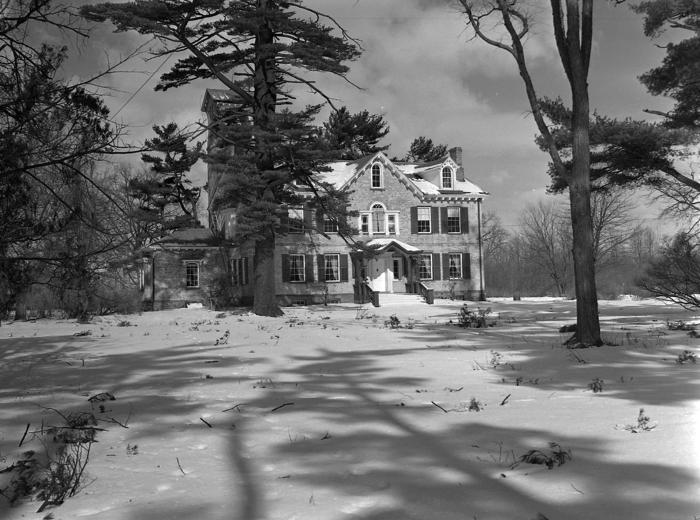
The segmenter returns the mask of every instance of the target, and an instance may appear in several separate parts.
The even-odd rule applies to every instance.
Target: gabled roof
[[[419,198],[438,196],[457,197],[471,196],[480,198],[489,194],[473,183],[467,180],[455,180],[453,190],[443,190],[438,186],[422,177],[423,175],[440,171],[444,164],[448,164],[454,167],[460,167],[448,154],[442,159],[425,163],[416,163],[392,162],[382,151],[353,161],[337,161],[326,164],[329,170],[317,173],[315,177],[318,181],[328,183],[340,190],[347,189],[375,162],[380,162],[385,166],[385,170],[394,176]]]
[[[215,245],[215,238],[210,229],[200,227],[192,228],[184,228],[175,230],[169,235],[162,238],[152,245],[167,246],[211,246]]]
[[[405,253],[420,253],[422,250],[396,239],[390,238],[376,238],[365,243],[365,246],[372,248],[376,248],[377,251],[384,251],[390,249],[398,249]]]

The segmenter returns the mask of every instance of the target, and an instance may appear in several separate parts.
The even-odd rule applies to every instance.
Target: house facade
[[[461,148],[452,148],[444,157],[429,163],[408,163],[392,161],[382,152],[357,160],[332,162],[314,178],[348,193],[349,209],[357,214],[352,223],[356,231],[348,241],[338,234],[336,224],[320,211],[312,208],[313,195],[302,186],[296,188],[301,199],[309,202],[285,209],[282,219],[283,232],[277,236],[274,256],[276,293],[280,305],[349,302],[381,304],[383,293],[420,293],[429,303],[436,297],[478,300],[485,298],[481,220],[483,200],[489,195],[465,177]],[[185,285],[179,293],[189,303],[200,297],[202,303],[218,289],[203,286],[223,276],[229,276],[233,301],[250,304],[253,296],[253,246],[249,244],[237,247],[224,245],[225,254],[214,255],[200,230],[198,237],[201,243],[164,243],[152,258],[155,267],[159,256],[176,258],[181,272],[158,273],[153,267],[153,308],[169,307],[166,291],[173,291],[172,284]],[[235,209],[212,210],[219,178],[227,172],[209,165],[208,180],[210,227],[227,241],[234,235]],[[209,89],[202,106],[212,121],[220,104],[236,102],[228,92]],[[218,144],[210,135],[209,150]],[[200,286],[192,287],[196,271]]]

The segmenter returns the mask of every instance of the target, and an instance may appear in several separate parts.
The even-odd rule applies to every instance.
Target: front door
[[[391,255],[383,255],[373,259],[369,262],[371,283],[373,291],[384,292],[392,292],[393,272],[393,261]]]

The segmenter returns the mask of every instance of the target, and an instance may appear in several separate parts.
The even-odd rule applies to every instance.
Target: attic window
[[[371,188],[378,189],[383,187],[383,173],[381,164],[377,163],[373,163],[371,171]]]
[[[452,168],[446,166],[442,170],[442,185],[443,189],[453,189],[453,172]]]

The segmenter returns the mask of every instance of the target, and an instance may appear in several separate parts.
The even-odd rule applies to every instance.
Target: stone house
[[[357,254],[337,232],[333,222],[305,204],[288,208],[283,224],[287,233],[278,235],[274,257],[277,297],[280,305],[343,302],[372,302],[379,306],[387,294],[418,294],[430,304],[435,296],[477,300],[485,298],[481,220],[483,200],[489,195],[465,177],[462,149],[456,147],[439,160],[421,164],[392,161],[382,152],[354,161],[339,161],[328,164],[328,171],[317,173],[317,179],[349,193],[350,210],[357,211],[355,240],[374,251],[372,255]],[[228,276],[235,299],[244,304],[253,301],[253,246],[226,247],[224,256],[212,245],[210,233],[202,229],[195,232],[190,230],[161,243],[152,256],[153,289],[150,297],[156,309],[197,300],[206,304],[217,289],[207,285],[219,276]],[[235,210],[225,209],[211,214],[210,225],[226,238],[231,238],[235,224]],[[212,120],[218,104],[233,102],[229,92],[208,89],[202,106]],[[215,197],[218,181],[225,172],[210,166],[208,173],[209,206]],[[312,194],[302,187],[296,187],[302,199],[312,201]],[[217,144],[210,136],[209,148]],[[200,285],[193,287],[195,275]]]

